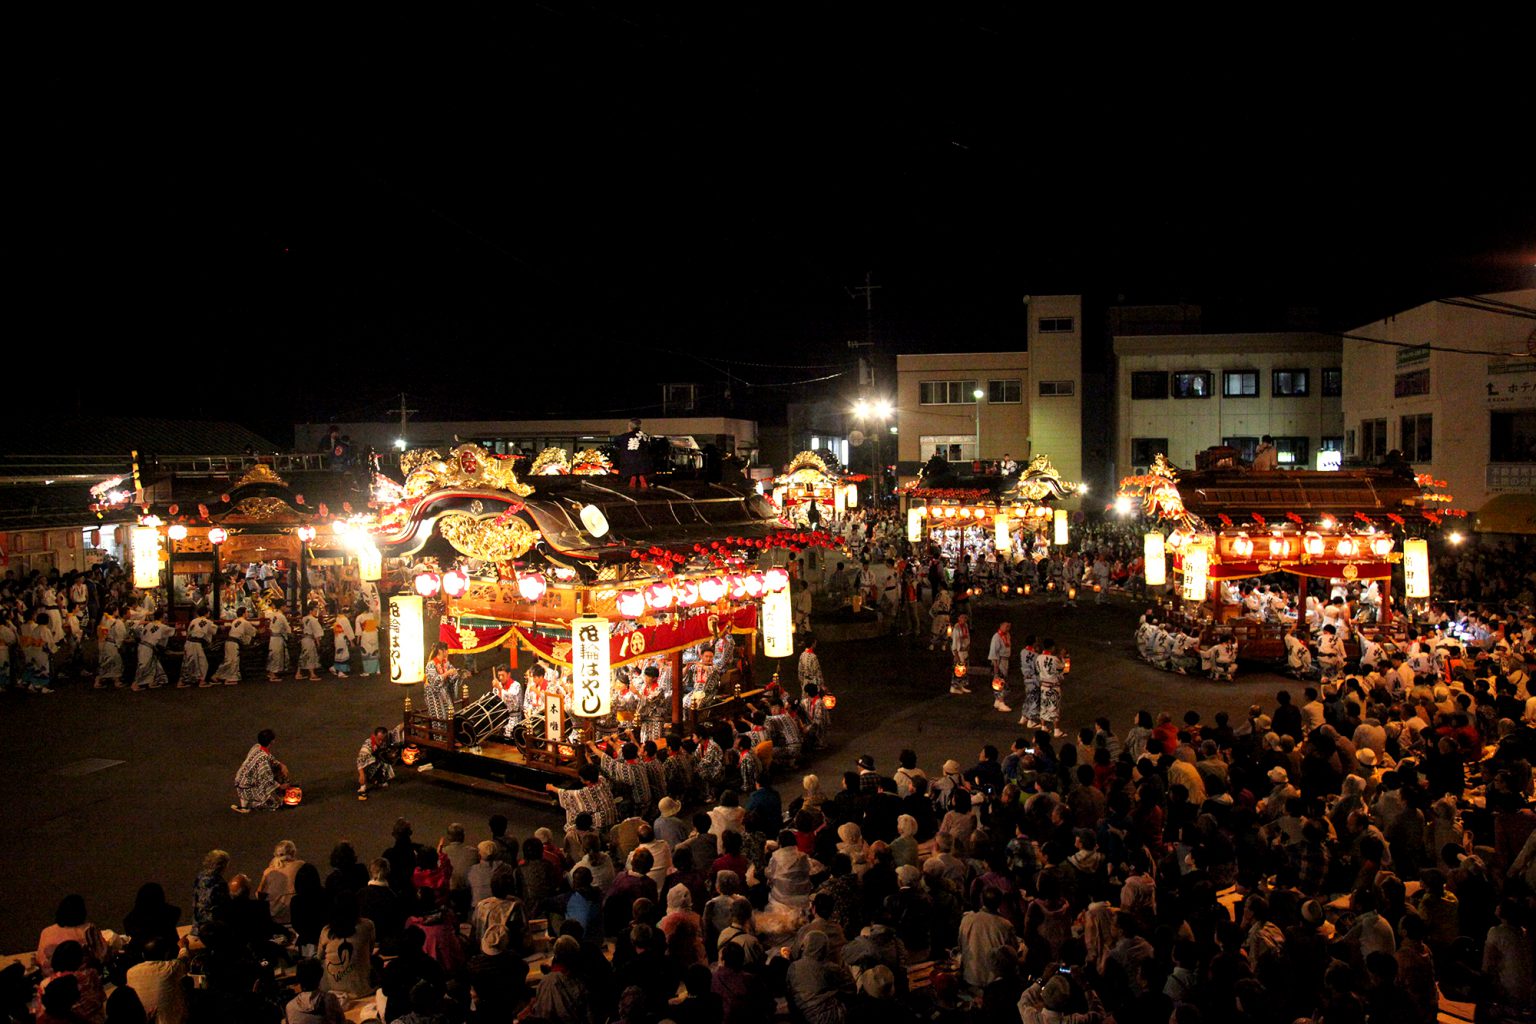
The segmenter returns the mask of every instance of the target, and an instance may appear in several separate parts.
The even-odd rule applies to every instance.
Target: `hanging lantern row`
[[[728,594],[736,600],[756,599],[768,593],[782,592],[789,587],[789,575],[783,568],[776,568],[763,572],[739,573],[695,579],[683,579],[672,583],[657,581],[642,590],[629,589],[618,592],[616,606],[621,616],[637,619],[648,611],[656,612],[718,602]]]
[[[1041,505],[1027,505],[1002,506],[995,508],[948,505],[924,506],[914,506],[912,510],[918,518],[944,519],[983,520],[991,516],[1011,516],[1016,519],[1041,519],[1049,517],[1052,511],[1049,507]]]
[[[1245,560],[1253,558],[1256,552],[1262,557],[1278,560],[1290,559],[1302,554],[1312,558],[1322,558],[1331,553],[1338,558],[1349,559],[1365,556],[1386,559],[1392,552],[1396,543],[1389,534],[1345,534],[1335,537],[1326,537],[1314,531],[1301,536],[1277,533],[1257,541],[1246,533],[1240,533],[1228,540],[1226,546],[1234,557]],[[1171,536],[1168,545],[1175,550],[1188,544],[1190,539],[1181,539],[1179,546],[1175,547]]]

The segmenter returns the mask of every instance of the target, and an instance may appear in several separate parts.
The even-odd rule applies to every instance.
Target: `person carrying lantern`
[[[276,735],[273,730],[264,729],[257,735],[256,742],[249,750],[237,772],[234,781],[238,801],[231,805],[231,809],[243,815],[254,809],[275,810],[281,806],[280,791],[288,776],[287,767],[270,752]]]
[[[950,642],[954,672],[949,692],[953,695],[967,694],[971,692],[965,678],[969,668],[970,642],[970,629],[968,615],[962,613],[957,616],[951,633]]]
[[[386,788],[395,775],[393,761],[396,755],[396,746],[391,742],[389,730],[380,724],[376,727],[360,747],[356,757],[359,785],[357,792],[358,800],[366,800],[369,788]]]
[[[1020,669],[1024,684],[1024,698],[1019,724],[1032,728],[1040,721],[1040,702],[1041,688],[1038,670],[1038,656],[1037,641],[1035,635],[1027,635],[1020,656]]]
[[[939,589],[931,604],[929,611],[931,623],[930,628],[930,650],[939,650],[945,644],[949,627],[952,607],[952,598],[949,589]]]
[[[1010,623],[1004,619],[991,639],[989,648],[988,659],[993,670],[994,710],[1006,713],[1012,710],[1006,701],[1008,691],[1007,680],[1012,654],[1010,630]]]

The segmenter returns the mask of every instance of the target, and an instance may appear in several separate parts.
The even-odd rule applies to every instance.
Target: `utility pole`
[[[399,418],[399,433],[394,448],[403,450],[406,434],[408,417],[420,410],[408,409],[406,405],[406,395],[403,391],[400,395]]]
[[[859,350],[868,350],[871,356],[874,348],[873,325],[873,292],[884,287],[873,284],[873,271],[865,271],[864,284],[846,289],[851,299],[862,294],[865,310],[865,336],[862,342],[850,340],[847,344],[849,348],[858,352],[858,384],[860,392],[877,401],[873,361]],[[875,483],[871,489],[875,508],[880,508],[880,494],[883,484],[883,468],[880,463],[880,438],[877,432],[872,454]],[[885,429],[882,422],[880,429]]]

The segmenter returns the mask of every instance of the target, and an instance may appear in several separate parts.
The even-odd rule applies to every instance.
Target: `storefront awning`
[[[1477,512],[1473,519],[1473,527],[1476,532],[1527,535],[1536,535],[1536,494],[1507,494],[1494,497]]]

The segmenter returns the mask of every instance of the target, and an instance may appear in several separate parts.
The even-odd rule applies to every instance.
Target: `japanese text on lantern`
[[[424,681],[424,666],[423,600],[418,594],[390,597],[389,612],[389,658],[391,683],[412,684]]]
[[[610,714],[611,682],[609,666],[610,625],[606,619],[595,617],[580,617],[572,620],[572,664],[575,690],[572,711],[578,717],[602,717]]]
[[[1430,597],[1430,573],[1427,544],[1426,540],[1415,538],[1404,541],[1404,556],[1403,561],[1406,596],[1411,599],[1421,599]]]
[[[765,656],[769,658],[782,658],[791,656],[793,652],[793,621],[790,594],[785,590],[766,594],[763,599],[763,631]]]
[[[154,589],[160,585],[159,539],[157,530],[152,527],[137,526],[132,528],[131,537],[131,556],[134,587],[142,589]]]

